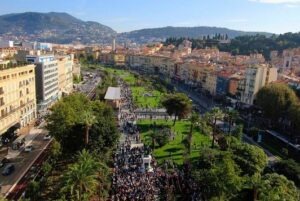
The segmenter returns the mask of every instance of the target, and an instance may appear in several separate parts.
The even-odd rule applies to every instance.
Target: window
[[[4,98],[2,96],[0,99],[0,106],[2,106],[6,103],[4,103]]]
[[[4,94],[4,92],[3,87],[0,87],[0,95]]]

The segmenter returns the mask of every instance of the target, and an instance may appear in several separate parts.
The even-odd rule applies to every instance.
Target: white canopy
[[[120,94],[120,87],[108,87],[106,94],[104,99],[107,100],[119,100],[121,99]]]

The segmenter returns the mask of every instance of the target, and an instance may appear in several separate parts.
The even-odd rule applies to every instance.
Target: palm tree
[[[79,154],[78,158],[78,162],[69,166],[69,168],[67,172],[64,177],[64,181],[65,183],[63,189],[62,187],[62,191],[66,191],[69,192],[72,197],[76,200],[80,201],[87,198],[95,192],[98,184],[98,174],[97,172],[99,167],[99,163],[98,162],[94,160],[93,156],[88,152],[84,150]]]
[[[187,142],[188,146],[188,153],[190,156],[191,152],[191,145],[192,141],[193,131],[195,125],[195,123],[196,125],[199,120],[199,115],[197,113],[193,112],[190,118],[190,133],[189,131],[187,139],[188,143]]]
[[[84,137],[84,142],[86,146],[89,142],[89,133],[90,129],[94,123],[95,124],[97,122],[96,118],[91,111],[87,111],[83,112],[81,119],[83,125],[84,123],[85,128]]]
[[[227,117],[227,121],[229,126],[228,131],[229,134],[231,134],[231,129],[236,120],[239,116],[239,115],[238,111],[234,110],[228,110],[226,113]]]
[[[221,120],[222,119],[224,115],[221,109],[217,107],[213,107],[211,111],[206,114],[208,120],[213,127],[213,133],[212,131],[213,136],[212,143],[211,147],[214,148],[215,139],[216,133],[216,126],[217,120]]]

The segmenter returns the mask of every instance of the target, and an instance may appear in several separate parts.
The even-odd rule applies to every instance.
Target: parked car
[[[48,134],[49,135],[45,135],[43,139],[46,140],[50,140],[51,138],[52,137]]]
[[[2,172],[2,175],[5,176],[7,176],[13,173],[15,169],[15,166],[12,164],[8,164],[8,166],[7,164]]]
[[[6,158],[3,158],[0,162],[0,169],[2,166],[3,168],[5,164],[10,163],[10,160]]]
[[[26,152],[31,152],[33,150],[33,146],[31,145],[27,146],[26,146],[24,150]]]

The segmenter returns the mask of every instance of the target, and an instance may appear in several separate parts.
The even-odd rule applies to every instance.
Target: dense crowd
[[[121,88],[121,107],[119,111],[119,122],[122,135],[117,151],[114,156],[114,172],[112,180],[112,187],[111,200],[116,201],[151,201],[163,199],[169,200],[171,195],[175,195],[175,192],[179,192],[186,195],[184,199],[193,201],[200,200],[197,187],[183,172],[173,166],[174,172],[167,172],[163,169],[167,169],[168,162],[165,163],[165,168],[158,167],[154,159],[151,160],[151,164],[144,164],[143,158],[149,156],[152,150],[147,146],[141,143],[139,130],[138,129],[136,123],[137,118],[134,112],[134,107],[130,88],[123,82],[119,80],[119,85]]]
[[[121,86],[121,98],[122,96],[119,118],[120,128],[123,136],[121,138],[118,150],[114,157],[114,169],[112,194],[111,199],[116,201],[137,200],[149,201],[156,200],[159,193],[157,178],[154,172],[148,172],[143,163],[143,157],[150,154],[151,150],[140,143],[140,137],[136,122],[136,116],[134,113],[134,107],[130,88],[124,83],[120,81],[119,85]]]

